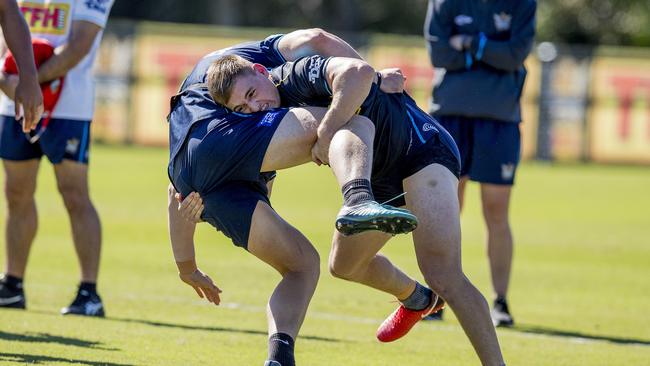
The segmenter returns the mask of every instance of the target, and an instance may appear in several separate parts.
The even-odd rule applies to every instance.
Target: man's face
[[[247,73],[238,77],[235,81],[232,88],[231,94],[226,106],[235,112],[244,113],[254,113],[280,107],[280,98],[279,93],[276,87],[268,77],[268,72],[260,65],[255,65],[255,74]]]

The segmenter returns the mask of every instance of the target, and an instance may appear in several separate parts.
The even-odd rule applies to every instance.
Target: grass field
[[[63,205],[57,193],[50,164],[42,163],[37,196],[40,224],[26,277],[28,311],[0,310],[0,366],[27,363],[43,365],[262,365],[267,350],[264,304],[278,277],[272,270],[234,246],[225,237],[203,224],[197,236],[199,264],[223,290],[221,307],[210,306],[178,280],[166,234],[166,150],[158,149],[94,146],[91,164],[92,195],[103,222],[104,247],[99,287],[107,309],[106,320],[59,316],[58,311],[72,299],[79,274]],[[510,300],[518,327],[497,331],[508,365],[650,365],[650,168],[579,165],[557,166],[527,163],[520,168],[512,209],[516,249]],[[330,277],[323,259],[321,280],[297,344],[297,360],[302,366],[335,365],[475,365],[479,362],[451,311],[443,323],[420,323],[408,337],[393,344],[381,344],[373,338],[376,327],[395,306],[390,296]],[[276,182],[273,202],[279,212],[307,236],[327,259],[333,219],[341,200],[328,169],[311,166],[281,172]],[[464,269],[484,294],[491,296],[483,242],[484,234],[476,184],[468,192],[468,204],[462,218]],[[413,275],[417,270],[409,237],[392,239],[384,252]]]

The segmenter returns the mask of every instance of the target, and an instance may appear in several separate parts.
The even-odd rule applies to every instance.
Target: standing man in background
[[[459,198],[462,208],[464,190],[468,179],[480,182],[483,213],[487,228],[487,248],[495,297],[491,316],[495,326],[510,326],[514,324],[506,299],[510,277],[513,252],[513,241],[508,216],[511,189],[520,157],[520,98],[526,74],[523,63],[532,48],[535,31],[536,0],[430,0],[424,30],[431,62],[436,67],[430,112],[454,137],[460,150],[462,162]]]
[[[38,68],[38,82],[42,84],[63,77],[65,83],[46,130],[42,120],[36,128],[37,136],[26,136],[21,126],[15,120],[13,99],[19,79],[5,76],[0,84],[0,88],[6,94],[0,102],[0,156],[3,160],[5,175],[5,191],[8,208],[6,223],[6,264],[4,277],[0,283],[0,307],[25,308],[26,303],[22,285],[29,252],[37,230],[37,215],[34,196],[40,159],[44,154],[53,164],[58,186],[70,218],[74,244],[81,268],[81,277],[77,296],[69,306],[62,309],[62,314],[73,314],[93,316],[104,316],[104,308],[96,289],[101,243],[101,228],[98,215],[89,197],[88,182],[88,157],[90,138],[90,124],[94,110],[94,82],[91,71],[94,60],[113,0],[32,0],[18,3],[34,37],[44,39],[56,48],[53,56]]]

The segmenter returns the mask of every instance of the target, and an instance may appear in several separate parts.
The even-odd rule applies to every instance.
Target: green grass
[[[278,277],[271,269],[236,247],[208,226],[201,227],[197,235],[199,265],[222,287],[224,304],[217,308],[199,300],[191,289],[178,280],[166,233],[166,150],[158,149],[94,146],[90,176],[93,198],[102,219],[104,244],[99,287],[108,311],[106,320],[59,316],[57,311],[72,299],[78,277],[78,267],[72,246],[67,218],[54,184],[51,165],[42,163],[37,195],[40,225],[30,260],[26,284],[29,311],[0,310],[0,364],[85,365],[262,365],[266,350],[265,303]],[[646,167],[623,167],[580,165],[557,166],[527,163],[520,168],[511,215],[517,247],[510,298],[518,327],[498,332],[508,365],[650,365],[650,170]],[[479,362],[451,311],[443,323],[420,323],[407,338],[393,344],[379,344],[374,337],[375,328],[395,306],[390,296],[330,277],[323,260],[323,274],[297,344],[297,359],[300,365],[475,365]],[[277,210],[307,236],[327,259],[333,219],[341,200],[329,170],[309,166],[279,173],[273,199]],[[488,271],[484,250],[484,233],[476,185],[471,185],[462,219],[464,267],[469,277],[485,294],[490,295]],[[391,240],[384,252],[410,273],[418,273],[408,236]]]

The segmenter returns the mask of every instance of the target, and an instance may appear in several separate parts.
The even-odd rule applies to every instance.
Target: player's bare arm
[[[313,28],[294,31],[283,36],[278,44],[278,49],[283,56],[288,61],[294,61],[302,57],[315,55],[317,54],[326,57],[345,57],[350,58],[363,59],[355,49],[345,41],[335,35],[318,28]],[[398,93],[403,92],[406,79],[402,72],[399,68],[388,68],[379,71],[382,78],[381,90],[386,93]]]
[[[372,84],[376,79],[375,71],[369,64],[362,60],[343,57],[334,57],[329,60],[326,69],[326,77],[332,91],[332,102],[317,131],[318,139],[312,150],[312,159],[328,164],[328,153],[331,140],[335,133],[352,118],[368,95]]]
[[[34,60],[29,29],[22,16],[15,1],[11,0],[0,0],[0,20],[7,45],[11,51],[17,63],[19,72],[18,76],[3,75],[0,79],[0,88],[8,96],[15,101],[15,113],[17,120],[23,117],[23,129],[26,133],[38,123],[43,110],[43,99],[37,77],[37,71],[34,65]]]
[[[42,65],[38,71],[38,80],[41,83],[56,79],[64,75],[78,64],[91,50],[96,37],[103,28],[98,25],[85,21],[74,21],[72,24],[71,34],[69,42],[59,47],[55,51],[55,55]]]
[[[199,297],[204,298],[218,306],[220,302],[220,295],[221,291],[214,283],[211,278],[197,267],[193,237],[195,229],[195,223],[183,219],[178,208],[178,203],[176,197],[177,192],[170,183],[168,190],[168,227],[173,253],[179,273],[180,279],[194,289]]]
[[[302,57],[319,54],[325,57],[335,56],[362,59],[362,57],[346,42],[335,35],[318,28],[298,30],[284,35],[278,44],[278,49],[283,56],[288,61],[294,61]]]

